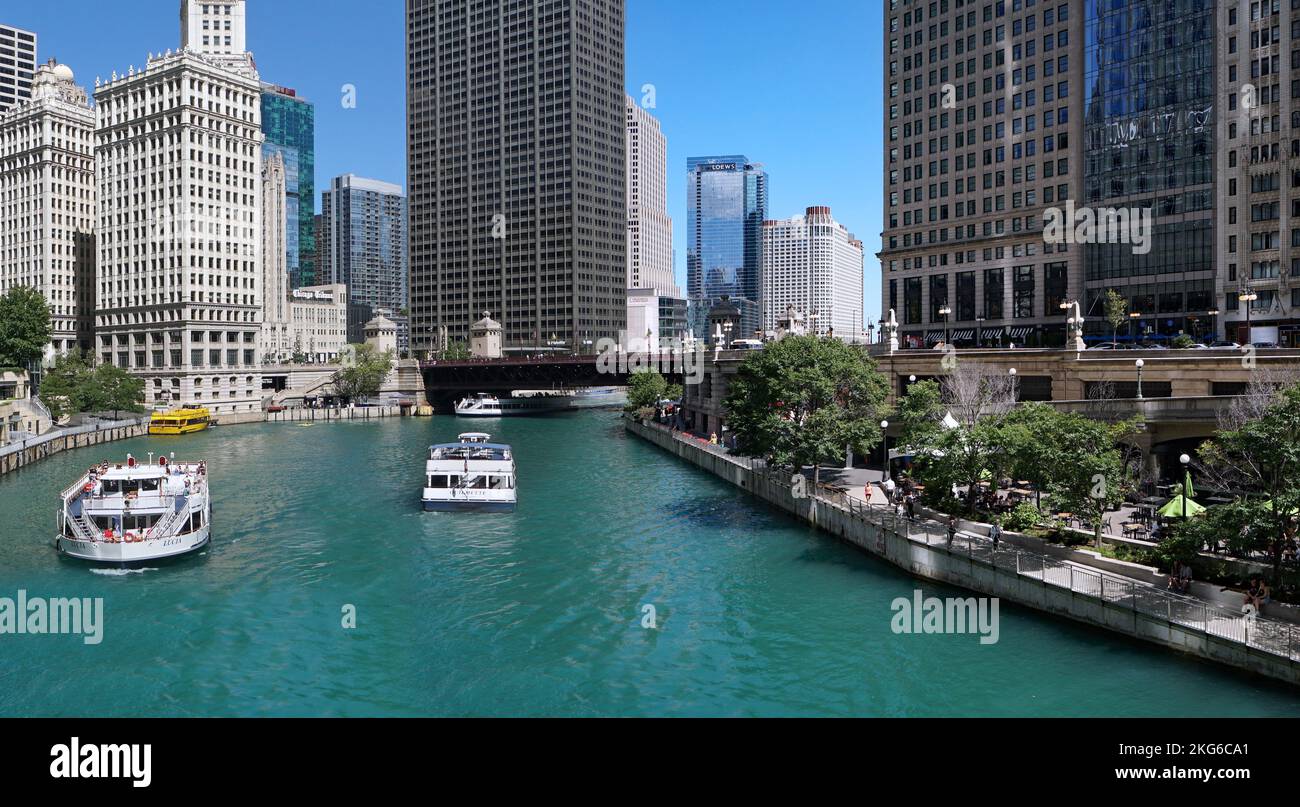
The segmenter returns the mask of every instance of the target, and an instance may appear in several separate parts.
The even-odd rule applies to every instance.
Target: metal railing
[[[138,418],[66,428],[52,430],[43,435],[14,441],[6,445],[0,446],[0,457],[47,443],[65,437],[69,437],[117,428],[142,425],[148,422],[148,418]]]
[[[849,516],[927,547],[942,547],[952,555],[965,555],[969,560],[1096,600],[1101,604],[1123,607],[1148,617],[1293,660],[1300,660],[1300,626],[1279,620],[1236,612],[1124,577],[1090,569],[1043,554],[999,543],[996,547],[988,536],[958,531],[950,543],[946,526],[918,516],[914,519],[899,514],[893,506],[872,505],[834,487],[809,485],[808,494],[818,501],[846,512]],[[768,468],[762,460],[729,456],[724,449],[675,432],[675,438],[722,456],[739,466],[760,474],[765,482],[794,494],[790,476]],[[651,424],[663,432],[671,431],[659,424]]]

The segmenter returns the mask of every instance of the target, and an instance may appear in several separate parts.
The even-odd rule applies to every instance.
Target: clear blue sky
[[[831,205],[834,215],[863,241],[867,251],[867,317],[876,319],[880,312],[879,236],[881,229],[881,0],[627,0],[627,87],[636,99],[644,83],[656,86],[658,116],[669,142],[669,212],[674,221],[678,276],[684,286],[686,239],[685,166],[688,156],[741,153],[765,165],[771,177],[770,218],[790,217],[813,205]],[[317,106],[317,189],[333,176],[349,172],[405,185],[404,0],[248,0],[249,41],[263,80],[295,88]],[[0,21],[38,33],[38,58],[56,58],[70,65],[88,90],[99,76],[141,65],[147,54],[179,45],[179,0],[133,0],[129,4],[84,0],[60,0],[46,3],[6,3]],[[339,100],[345,83],[357,87],[357,109],[344,109]]]

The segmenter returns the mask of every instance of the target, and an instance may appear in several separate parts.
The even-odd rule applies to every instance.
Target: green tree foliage
[[[89,379],[88,388],[84,394],[85,411],[113,411],[115,419],[124,411],[136,413],[143,411],[144,381],[132,375],[126,370],[111,364],[102,364],[95,368]]]
[[[58,356],[53,367],[46,371],[41,387],[40,396],[56,422],[76,413],[90,411],[88,397],[93,370],[81,354],[74,352]]]
[[[942,427],[941,423],[946,410],[942,405],[939,385],[933,381],[921,381],[909,386],[899,401],[897,408],[891,419],[891,424],[898,429],[899,443],[905,450],[933,445]]]
[[[1287,542],[1287,532],[1300,508],[1300,385],[1292,385],[1278,392],[1257,415],[1232,428],[1220,431],[1213,440],[1203,445],[1199,451],[1201,463],[1218,482],[1218,486],[1248,494],[1240,506],[1239,517],[1247,528],[1238,538],[1240,548],[1268,553],[1272,564],[1274,585],[1280,585],[1282,560]]]
[[[790,336],[751,353],[739,367],[724,404],[729,424],[747,456],[762,457],[779,466],[798,468],[844,457],[846,446],[865,456],[880,441],[880,420],[886,412],[887,383],[866,353],[836,340],[807,336]]]
[[[17,287],[0,297],[0,368],[5,366],[26,369],[30,363],[41,358],[52,334],[49,307],[43,295],[35,289],[27,287]]]
[[[1108,289],[1104,299],[1104,314],[1106,322],[1112,326],[1113,332],[1113,340],[1117,340],[1118,329],[1128,320],[1128,300],[1114,289]]]
[[[628,401],[625,407],[626,411],[636,411],[640,409],[655,406],[658,402],[668,397],[669,386],[664,376],[655,370],[641,370],[629,376],[628,391]]]
[[[350,401],[377,395],[393,367],[393,351],[380,352],[371,344],[357,344],[352,346],[354,354],[344,367],[334,373],[332,383],[337,395]]]
[[[471,358],[471,354],[468,346],[464,341],[456,340],[451,342],[443,349],[441,358],[445,360],[459,361]]]

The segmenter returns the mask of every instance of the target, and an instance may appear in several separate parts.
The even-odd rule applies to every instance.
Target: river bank
[[[1300,684],[1300,631],[1292,624],[1246,619],[1241,614],[1166,593],[1158,588],[1020,548],[994,548],[986,537],[967,534],[948,542],[942,526],[922,520],[915,523],[895,517],[890,510],[870,508],[846,496],[801,495],[787,480],[768,472],[760,463],[727,455],[723,449],[680,437],[666,428],[627,417],[624,421],[626,430],[798,517],[918,577],[990,595],[1293,684]]]

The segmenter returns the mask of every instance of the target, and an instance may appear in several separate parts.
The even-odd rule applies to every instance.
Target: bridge
[[[658,369],[671,383],[683,383],[682,358],[680,353],[622,354],[618,357],[604,357],[597,355],[520,356],[489,359],[429,360],[420,363],[427,397],[438,411],[448,411],[452,403],[464,395],[482,392],[505,395],[515,390],[569,389],[626,385],[631,374],[642,368]]]

